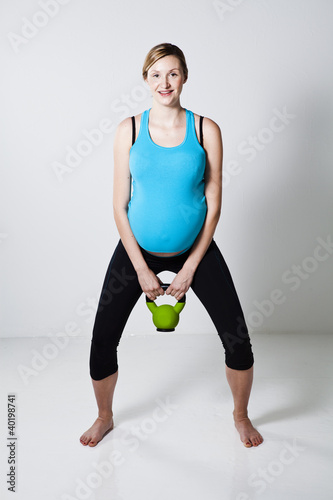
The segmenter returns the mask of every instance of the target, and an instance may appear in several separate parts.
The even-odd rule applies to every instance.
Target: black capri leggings
[[[215,241],[213,239],[210,245],[196,270],[191,287],[209,314],[216,328],[225,350],[225,361],[227,366],[233,369],[242,370],[249,369],[253,364],[253,354],[248,331],[241,306],[227,265]],[[100,380],[118,371],[117,354],[117,348],[123,331],[129,316],[139,297],[143,293],[138,280],[136,272],[120,239],[111,259],[104,282],[94,324],[90,356],[90,373],[93,380]],[[169,257],[161,257],[152,255],[140,247],[143,256],[149,268],[156,274],[166,270],[176,273],[181,269],[187,258],[191,249],[182,254]]]

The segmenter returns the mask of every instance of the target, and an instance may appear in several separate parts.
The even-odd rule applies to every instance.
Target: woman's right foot
[[[114,425],[113,421],[113,417],[112,415],[106,418],[98,417],[92,426],[80,437],[80,441],[82,445],[87,446],[93,447],[97,445],[105,436],[107,434],[112,430]]]

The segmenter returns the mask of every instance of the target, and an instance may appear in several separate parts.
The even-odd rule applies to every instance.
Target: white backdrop
[[[157,43],[171,42],[180,46],[186,55],[190,78],[184,87],[182,105],[195,112],[210,117],[220,125],[224,142],[224,183],[222,215],[215,236],[231,270],[250,329],[259,332],[332,332],[332,271],[333,259],[332,196],[333,68],[331,62],[333,3],[328,0],[227,0],[223,1],[175,0],[108,1],[104,0],[1,0],[1,55],[4,74],[1,80],[1,210],[0,233],[1,277],[1,336],[91,335],[94,310],[108,263],[119,237],[112,215],[113,142],[115,127],[126,116],[139,113],[151,105],[150,95],[141,78],[142,63],[148,50]],[[207,314],[191,290],[177,331],[185,333],[215,332]],[[134,310],[126,327],[126,333],[153,334],[154,328],[142,297]]]

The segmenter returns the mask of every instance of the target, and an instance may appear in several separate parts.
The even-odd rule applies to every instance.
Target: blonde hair
[[[147,78],[149,69],[155,62],[164,57],[170,55],[177,57],[181,65],[182,70],[186,81],[188,77],[188,70],[184,54],[180,48],[170,43],[162,43],[155,46],[150,50],[146,56],[143,66],[142,71],[142,75],[144,80]]]

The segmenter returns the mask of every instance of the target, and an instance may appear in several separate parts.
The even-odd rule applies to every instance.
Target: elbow
[[[208,205],[207,208],[207,213],[206,217],[213,221],[217,223],[219,221],[221,214],[221,206],[220,204],[218,205],[213,205],[215,206]]]
[[[116,204],[113,204],[113,214],[115,221],[116,221],[125,216],[127,217],[128,207],[120,206]]]
[[[220,212],[216,210],[217,211],[207,211],[205,222],[205,225],[208,227],[212,228],[212,230],[216,230],[215,229],[218,224],[220,216]]]

